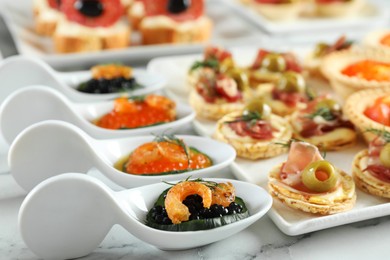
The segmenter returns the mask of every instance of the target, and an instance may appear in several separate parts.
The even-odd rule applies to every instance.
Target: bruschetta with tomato
[[[59,21],[54,36],[54,47],[57,52],[62,53],[82,52],[97,51],[105,49],[115,49],[127,47],[130,43],[130,28],[126,23],[120,20],[124,12],[123,6],[120,0],[98,0],[94,1],[76,0],[62,0],[61,5],[61,9],[65,17]]]
[[[204,1],[202,0],[193,1],[177,0],[161,0],[157,1],[153,0],[143,0],[145,11],[145,16],[142,20],[139,26],[139,30],[142,38],[142,43],[145,45],[154,44],[177,43],[181,43],[204,42],[208,41],[211,35],[212,27],[212,21],[204,14]]]

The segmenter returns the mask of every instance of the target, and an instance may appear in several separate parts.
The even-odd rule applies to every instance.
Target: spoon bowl
[[[154,139],[153,135],[102,140],[94,139],[77,127],[66,122],[53,120],[37,123],[25,129],[15,140],[10,147],[8,160],[11,174],[19,185],[24,189],[28,191],[42,181],[52,176],[67,172],[85,172],[94,167],[100,171],[111,180],[120,186],[128,188],[164,181],[169,181],[194,177],[209,177],[232,163],[236,155],[235,151],[230,145],[204,137],[179,135],[177,137],[183,140],[187,145],[207,154],[213,162],[212,166],[206,168],[184,172],[179,174],[155,175],[146,176],[142,175],[128,174],[116,169],[112,166],[122,158],[128,155],[139,146]]]
[[[241,181],[222,179],[206,179],[215,182],[230,182],[236,187],[236,194],[244,200],[251,216],[237,222],[209,230],[181,232],[162,231],[149,227],[144,224],[147,212],[151,209],[157,197],[170,186],[164,182],[118,192],[114,192],[98,180],[92,177],[75,173],[68,173],[47,179],[35,187],[27,196],[21,206],[19,214],[19,226],[23,239],[29,248],[40,257],[51,259],[62,259],[75,258],[87,255],[95,249],[101,242],[114,224],[119,224],[137,238],[164,250],[182,250],[206,245],[226,238],[244,229],[262,217],[270,208],[272,204],[272,197],[259,186]]]
[[[22,56],[14,56],[3,60],[0,64],[0,78],[2,81],[2,86],[0,92],[0,104],[9,94],[18,89],[31,85],[46,85],[60,92],[72,101],[79,102],[87,102],[112,99],[119,96],[123,95],[123,93],[95,94],[91,94],[80,92],[75,89],[80,83],[92,77],[89,71],[66,73],[61,73],[54,70],[46,63],[37,58]],[[137,82],[145,87],[127,93],[130,95],[142,95],[162,89],[167,82],[163,76],[156,73],[150,73],[140,69],[133,69],[134,76]]]
[[[100,139],[114,138],[148,134],[152,133],[156,134],[160,134],[164,132],[168,129],[173,131],[191,122],[195,118],[195,113],[190,106],[178,103],[176,104],[177,120],[162,124],[138,128],[122,130],[112,130],[99,127],[93,124],[92,121],[112,111],[114,107],[114,101],[103,101],[95,103],[72,103],[63,95],[59,92],[46,86],[29,86],[14,92],[8,96],[0,107],[0,131],[9,145],[21,131],[30,125],[45,120],[62,120],[73,124],[81,128],[91,136]]]

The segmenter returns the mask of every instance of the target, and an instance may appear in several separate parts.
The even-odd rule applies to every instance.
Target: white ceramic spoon
[[[168,130],[175,130],[191,122],[196,114],[190,106],[178,103],[176,104],[177,118],[175,121],[153,126],[123,130],[112,130],[99,127],[90,122],[113,110],[114,101],[102,101],[95,103],[72,103],[66,97],[56,90],[43,86],[29,86],[14,92],[8,96],[0,107],[0,129],[3,136],[10,145],[17,134],[30,125],[34,123],[46,120],[61,120],[69,122],[77,126],[94,138],[102,139],[124,137],[149,134],[151,133],[158,134]]]
[[[59,91],[73,101],[80,102],[87,102],[111,99],[123,94],[124,93],[101,94],[91,94],[79,92],[75,89],[78,84],[91,78],[91,73],[88,71],[72,73],[60,73],[52,69],[49,65],[37,58],[22,56],[13,56],[0,62],[0,77],[1,81],[0,96],[0,104],[9,94],[18,89],[31,85],[39,85],[41,84],[49,86]],[[159,90],[166,84],[166,79],[161,75],[157,73],[150,73],[140,69],[134,69],[134,76],[137,81],[145,87],[128,93],[132,95],[141,95]]]
[[[53,120],[41,122],[33,125],[24,130],[15,140],[10,147],[8,160],[11,174],[19,185],[27,191],[31,190],[35,186],[42,181],[52,176],[67,172],[86,172],[94,166],[112,181],[121,186],[127,188],[165,181],[184,179],[188,177],[206,177],[215,176],[219,170],[231,164],[235,158],[236,152],[230,145],[207,138],[196,136],[176,136],[184,141],[187,145],[207,154],[213,160],[213,165],[207,168],[176,174],[149,176],[127,174],[114,168],[113,165],[119,160],[130,153],[144,143],[152,141],[155,137],[151,135],[107,140],[97,140],[92,138],[75,126],[66,122]]]
[[[154,229],[149,227],[144,224],[147,212],[151,209],[157,198],[170,185],[163,183],[155,184],[118,192],[114,192],[97,179],[85,175],[73,173],[67,173],[46,180],[34,188],[25,199],[21,206],[19,214],[19,226],[23,239],[27,245],[35,254],[46,259],[66,259],[84,256],[92,252],[101,242],[115,223],[122,226],[130,233],[141,240],[165,250],[182,250],[206,245],[226,238],[244,229],[262,217],[270,208],[272,204],[272,198],[267,192],[257,185],[229,179],[206,179],[217,182],[230,182],[236,187],[236,194],[244,200],[251,216],[237,222],[209,230],[182,232],[173,232]]]

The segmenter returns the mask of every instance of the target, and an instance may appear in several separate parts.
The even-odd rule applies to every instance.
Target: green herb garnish
[[[216,69],[219,67],[219,61],[216,59],[215,59],[211,58],[213,59],[208,59],[204,61],[197,61],[191,66],[190,71],[203,67],[207,67],[211,68]]]
[[[167,134],[163,134],[163,135],[155,137],[154,141],[159,142],[169,142],[175,144],[176,144],[182,147],[186,155],[188,164],[189,166],[190,162],[189,147],[180,139],[173,135]]]
[[[225,122],[226,123],[244,122],[248,122],[249,124],[249,125],[253,126],[257,121],[262,120],[262,115],[257,111],[245,111],[242,116],[234,120]]]
[[[334,114],[333,114],[331,109],[327,107],[321,107],[319,108],[311,114],[307,115],[307,118],[313,119],[318,116],[322,117],[323,118],[327,121],[331,121],[335,119],[336,118]]]
[[[381,137],[387,142],[385,143],[390,143],[390,132],[389,132],[385,130],[371,129],[372,128],[368,129],[367,128],[366,132],[369,132]]]

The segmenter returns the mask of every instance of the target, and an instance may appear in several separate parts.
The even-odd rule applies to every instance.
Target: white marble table
[[[327,259],[390,259],[390,251],[388,247],[390,243],[390,216],[360,222],[298,236],[288,236],[279,231],[267,215],[247,229],[234,236],[213,244],[199,248],[183,251],[162,251],[137,239],[119,226],[114,226],[100,246],[91,254],[80,259],[212,259]],[[22,240],[18,228],[17,218],[19,208],[26,194],[14,181],[8,173],[0,173],[0,259],[39,259],[27,247]],[[118,189],[98,172],[91,172],[93,176],[101,179],[111,187]],[[390,8],[390,0],[374,0],[383,4],[386,8]],[[0,43],[7,45],[11,43],[9,39],[0,37]],[[6,48],[6,54],[14,54],[12,48]],[[226,172],[223,177],[234,178],[230,172]],[[6,0],[0,0],[0,9],[2,4]],[[2,35],[3,28],[0,28],[0,35]]]

